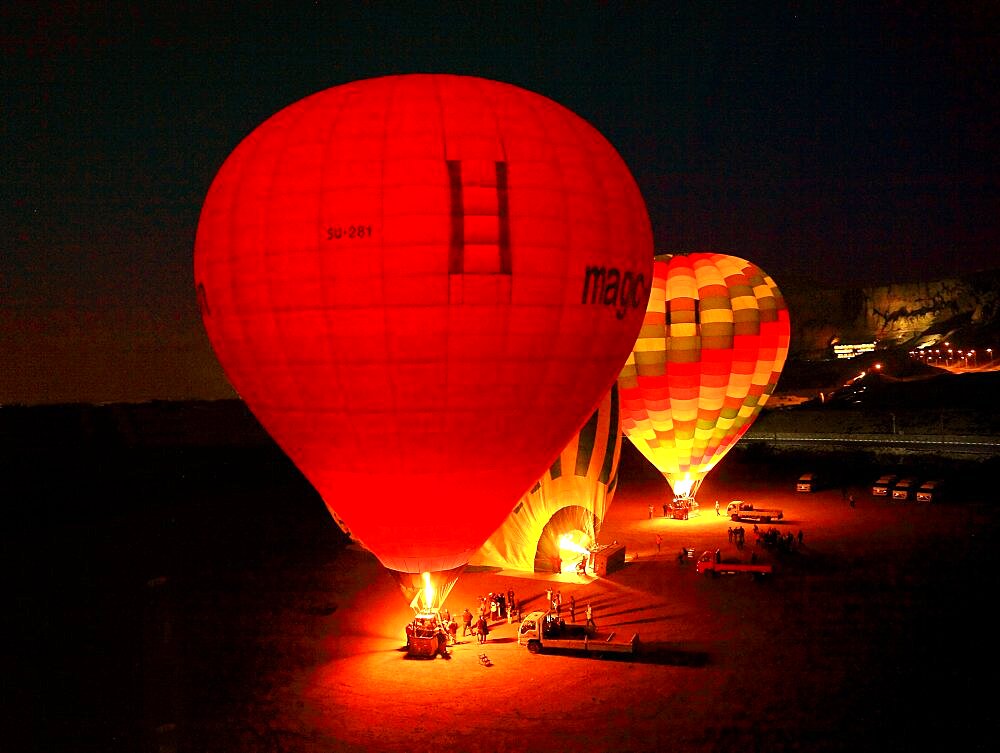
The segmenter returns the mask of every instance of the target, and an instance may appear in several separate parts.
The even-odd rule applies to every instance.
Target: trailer
[[[524,617],[518,631],[518,644],[527,647],[528,651],[535,654],[545,651],[560,651],[584,654],[595,657],[613,654],[635,654],[640,638],[636,632],[627,640],[620,638],[615,631],[607,632],[598,630],[593,623],[583,624],[567,624],[565,620],[551,611],[533,611]]]

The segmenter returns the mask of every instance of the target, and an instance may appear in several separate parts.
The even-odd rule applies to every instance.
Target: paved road
[[[749,433],[740,441],[749,442],[759,442],[781,447],[801,447],[813,450],[820,449],[840,450],[845,449],[877,449],[881,451],[929,451],[988,457],[1000,455],[1000,439],[993,437],[947,435],[883,434],[823,434],[801,433]]]

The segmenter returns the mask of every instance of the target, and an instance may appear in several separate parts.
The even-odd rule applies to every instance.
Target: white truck
[[[727,507],[726,515],[735,521],[745,521],[769,523],[773,520],[781,520],[783,517],[783,510],[775,508],[756,508],[753,503],[739,500],[732,500]]]
[[[518,631],[518,644],[527,647],[528,651],[535,654],[548,650],[576,652],[598,657],[607,654],[635,654],[640,638],[636,632],[628,640],[620,639],[614,631],[608,632],[599,631],[593,624],[567,624],[565,620],[551,611],[533,611],[524,617]]]

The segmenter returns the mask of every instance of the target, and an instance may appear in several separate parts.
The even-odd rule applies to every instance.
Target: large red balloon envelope
[[[623,431],[638,449],[664,474],[676,496],[694,497],[702,480],[748,429],[774,390],[787,356],[790,332],[788,309],[774,280],[753,263],[734,256],[714,252],[655,256],[652,290],[643,327],[619,380]]]
[[[271,117],[244,140],[222,166],[206,197],[196,238],[195,279],[206,330],[229,379],[259,420],[314,485],[337,520],[394,572],[409,595],[423,585],[423,573],[447,573],[450,582],[584,422],[617,377],[643,321],[652,266],[651,232],[645,206],[630,172],[612,146],[588,123],[553,101],[513,86],[476,78],[437,74],[383,77],[335,87],[301,100]]]

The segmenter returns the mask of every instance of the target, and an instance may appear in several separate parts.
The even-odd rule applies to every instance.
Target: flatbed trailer
[[[566,624],[565,620],[550,611],[534,611],[524,617],[518,631],[518,644],[526,646],[530,653],[540,653],[548,650],[574,652],[597,657],[609,654],[635,654],[639,643],[639,637],[636,632],[627,640],[619,637],[615,631],[608,632],[597,630],[595,626],[584,624]]]

